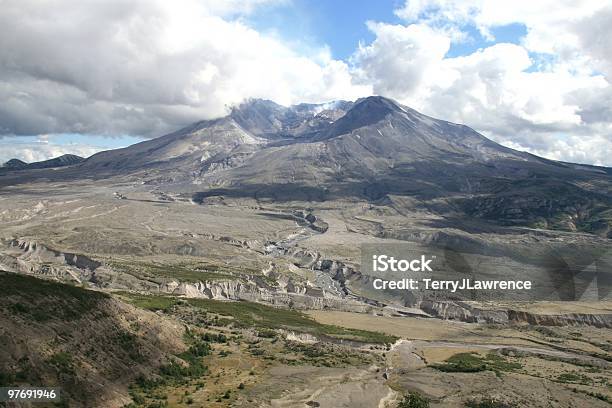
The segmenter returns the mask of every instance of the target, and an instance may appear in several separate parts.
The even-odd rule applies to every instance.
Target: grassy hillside
[[[256,303],[243,301],[239,302],[230,302],[205,299],[186,299],[169,296],[147,295],[124,293],[128,301],[139,307],[151,310],[168,310],[175,305],[184,304],[204,312],[214,314],[222,319],[226,318],[225,324],[237,327],[249,327],[271,329],[283,329],[341,340],[341,339],[372,343],[392,343],[398,338],[380,333],[363,330],[348,329],[337,326],[321,324],[299,311],[279,308]]]
[[[170,353],[184,351],[181,325],[169,323],[150,312],[142,311],[122,303],[106,294],[22,275],[0,272],[0,285],[2,292],[0,299],[0,365],[0,386],[24,385],[61,387],[64,397],[63,406],[100,406],[102,399],[105,406],[121,406],[130,402],[127,385],[140,376],[154,372],[169,359]]]

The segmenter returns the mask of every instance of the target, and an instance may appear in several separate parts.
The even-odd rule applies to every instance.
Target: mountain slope
[[[140,376],[147,376],[157,373],[159,367],[172,359],[173,354],[186,349],[182,336],[183,328],[179,323],[169,321],[155,314],[136,309],[104,293],[22,275],[0,271],[0,284],[4,290],[0,301],[0,346],[4,352],[0,354],[0,386],[28,385],[32,386],[61,387],[62,398],[65,406],[96,406],[119,407],[131,402],[128,386]]]
[[[199,122],[171,134],[121,149],[99,153],[53,177],[67,179],[84,176],[93,178],[126,177],[201,200],[213,196],[233,196],[275,201],[322,201],[340,199],[392,202],[396,211],[404,212],[419,209],[447,217],[485,219],[495,223],[592,232],[605,236],[612,234],[612,175],[609,169],[551,161],[499,145],[466,126],[431,118],[385,97],[373,96],[350,102],[341,101],[328,104],[305,104],[283,107],[270,101],[252,100],[233,109],[228,116],[214,120]],[[5,178],[4,182],[9,185],[14,179]],[[407,196],[411,200],[396,200]]]
[[[82,169],[88,171],[105,171],[119,173],[150,168],[176,168],[180,165],[183,171],[187,174],[209,158],[224,152],[229,152],[235,149],[249,149],[249,146],[256,146],[263,143],[263,140],[250,134],[243,129],[230,117],[215,120],[200,122],[171,134],[130,146],[126,148],[102,152],[94,155],[83,163]]]
[[[213,189],[198,196],[225,195],[253,196],[259,199],[320,201],[351,197],[376,201],[394,196],[408,196],[420,200],[426,209],[449,216],[482,218],[506,225],[518,225],[593,232],[606,236],[610,234],[612,200],[611,195],[612,178],[605,172],[552,161],[501,146],[465,126],[433,119],[385,98],[371,97],[359,101],[343,116],[308,139],[291,143],[273,144],[257,151],[240,165],[214,172],[203,172],[197,181]]]

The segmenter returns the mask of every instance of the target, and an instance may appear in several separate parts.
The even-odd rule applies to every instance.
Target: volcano
[[[423,209],[454,218],[478,218],[504,225],[517,225],[596,233],[603,236],[611,236],[612,171],[608,168],[567,163],[549,160],[502,146],[466,126],[432,118],[384,97],[372,96],[352,102],[341,101],[324,104],[302,104],[286,107],[265,100],[253,100],[236,107],[226,117],[196,123],[171,134],[121,149],[97,153],[78,166],[79,173],[106,177],[130,175],[189,194],[198,202],[218,196],[247,197],[273,201],[320,201],[348,199],[390,203],[400,211]]]

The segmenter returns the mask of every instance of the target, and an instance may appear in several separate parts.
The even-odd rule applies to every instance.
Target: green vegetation
[[[76,320],[85,315],[89,317],[101,316],[103,313],[98,306],[101,301],[108,299],[108,295],[103,293],[84,289],[75,286],[39,279],[24,275],[0,272],[0,284],[3,294],[3,298],[0,302],[0,308],[5,307],[11,314],[24,316],[25,318],[39,322],[43,322],[56,319],[65,321]]]
[[[298,311],[278,308],[251,302],[226,302],[204,299],[189,299],[188,303],[192,306],[203,309],[209,312],[233,318],[233,324],[240,327],[256,327],[266,329],[285,329],[338,338],[375,343],[391,343],[395,341],[395,337],[369,331],[343,328],[336,326],[320,324],[311,318]]]
[[[374,356],[370,353],[355,350],[345,347],[321,343],[309,344],[297,343],[299,342],[286,341],[285,346],[286,350],[292,352],[293,356],[285,352],[276,359],[287,365],[308,365],[330,367],[350,367],[367,365],[371,365],[375,360]],[[264,355],[264,350],[249,345],[249,351],[254,355]]]
[[[588,377],[583,374],[573,371],[574,372],[563,373],[558,376],[557,379],[558,382],[568,383],[589,384],[593,382]]]
[[[446,363],[434,365],[434,368],[444,372],[478,372],[487,370],[487,366],[482,357],[472,353],[461,353],[452,356],[444,362]]]
[[[147,400],[154,400],[167,399],[167,396],[162,392],[163,388],[168,386],[173,387],[190,383],[193,380],[199,379],[209,373],[208,368],[203,361],[203,357],[212,354],[212,348],[209,341],[214,341],[225,340],[225,336],[207,333],[203,335],[187,330],[185,334],[185,340],[189,345],[188,350],[177,355],[182,361],[176,360],[164,365],[159,368],[159,376],[155,378],[151,378],[139,377],[136,381],[130,388],[130,394],[134,402],[133,406],[152,406],[151,404],[146,405]],[[185,399],[187,404],[193,403],[192,397]],[[162,403],[166,403],[166,401],[153,401],[153,404]],[[202,388],[204,383],[198,382],[198,389]],[[186,390],[185,395],[189,395]]]
[[[212,354],[212,348],[207,339],[219,339],[214,335],[207,334],[203,336],[187,330],[185,335],[187,343],[191,344],[187,350],[177,356],[189,364],[186,366],[175,362],[165,365],[160,368],[160,372],[166,381],[170,380],[176,383],[184,383],[188,380],[198,378],[204,375],[208,372],[208,367],[203,364],[202,358]]]
[[[124,292],[116,292],[123,297],[132,304],[137,307],[153,311],[169,311],[171,307],[177,304],[177,298],[166,296],[145,295],[141,294],[132,293]]]
[[[220,333],[217,334],[213,333],[208,333],[208,332],[203,335],[202,336],[202,340],[207,342],[218,343],[224,343],[228,341],[227,337],[224,334]]]
[[[405,396],[398,406],[398,408],[429,408],[430,404],[429,405],[429,400],[420,394],[416,392],[411,392]]]
[[[203,364],[202,359],[194,354],[195,349],[184,353],[180,356],[189,364],[184,364],[177,361],[173,361],[160,367],[158,378],[151,378],[139,377],[136,381],[130,388],[130,394],[136,406],[144,405],[146,398],[153,399],[165,399],[166,396],[158,392],[162,387],[169,386],[173,387],[185,384],[194,379],[200,378],[208,373],[208,367]]]
[[[185,366],[177,362],[172,362],[160,367],[160,373],[164,379],[171,383],[183,384],[184,383],[191,379],[200,377],[207,373],[208,368],[201,362],[201,359],[193,358],[187,366]]]
[[[474,353],[460,353],[452,356],[443,363],[432,366],[442,372],[463,372],[467,373],[485,371],[492,371],[499,375],[502,371],[512,371],[523,367],[520,363],[509,362],[503,357],[493,353],[489,353],[486,358]]]
[[[308,316],[296,310],[283,309],[256,303],[242,301],[236,302],[220,301],[205,299],[181,299],[169,296],[144,295],[128,293],[122,293],[133,305],[150,310],[159,310],[168,311],[180,302],[201,310],[230,318],[224,323],[233,325],[237,327],[255,327],[263,329],[285,329],[317,335],[362,342],[379,343],[394,343],[398,338],[386,334],[362,330],[343,328],[338,326],[321,324]]]
[[[202,357],[212,354],[212,349],[209,343],[202,339],[197,339],[191,344],[188,350],[180,354],[179,353],[179,357],[184,360],[189,362],[190,364],[198,360]]]
[[[222,333],[206,332],[203,334],[199,331],[191,329],[187,326],[184,335],[184,339],[187,344],[196,345],[200,343],[224,343],[228,342],[228,337]]]
[[[140,347],[138,343],[136,335],[125,331],[121,331],[111,338],[110,342],[118,347],[118,350],[124,351],[128,355],[130,359],[136,362],[142,362],[145,360],[140,351]]]
[[[118,261],[114,260],[108,262],[112,268],[135,276],[144,277],[151,279],[175,279],[186,282],[194,282],[210,280],[231,279],[236,279],[236,275],[232,275],[232,271],[227,268],[222,269],[214,265],[203,263],[183,263],[167,264],[148,262],[126,261]]]
[[[71,375],[74,374],[74,363],[71,355],[65,352],[58,352],[50,357],[47,362],[55,367],[59,372],[59,373]]]

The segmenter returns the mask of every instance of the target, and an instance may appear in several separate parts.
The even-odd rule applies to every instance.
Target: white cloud
[[[599,136],[586,138],[577,136],[571,136],[566,138],[560,137],[551,138],[544,149],[540,149],[527,147],[513,141],[502,141],[503,144],[516,150],[527,151],[533,154],[555,160],[576,163],[583,163],[603,166],[610,165],[609,156],[609,150],[604,147],[610,146],[609,141]]]
[[[560,2],[520,1],[502,4],[496,1],[454,1],[450,0],[424,1],[409,1],[396,13],[406,20],[406,25],[371,24],[370,28],[377,37],[372,43],[357,50],[353,62],[362,79],[374,85],[374,92],[391,96],[415,108],[437,117],[467,124],[498,141],[555,159],[612,165],[612,158],[604,152],[612,152],[612,86],[612,54],[608,39],[612,32],[612,8],[596,1]],[[469,55],[452,58],[445,56],[448,46],[457,41],[456,31],[471,25],[492,39],[492,28],[518,22],[526,26],[527,34],[520,44],[490,43]],[[548,53],[547,63],[534,69],[539,53]]]
[[[562,48],[578,45],[578,35],[568,28],[577,22],[594,16],[600,11],[610,6],[606,2],[598,0],[517,0],[510,2],[502,2],[495,0],[407,0],[404,6],[395,11],[397,15],[409,22],[422,21],[436,25],[462,25],[470,23],[476,26],[482,34],[493,40],[490,29],[514,23],[524,24],[528,30],[525,41],[531,51],[546,52],[552,53],[557,52]]]
[[[442,73],[437,70],[437,62],[443,59],[450,46],[450,39],[445,35],[436,31],[424,24],[414,24],[407,26],[368,22],[368,27],[376,36],[375,40],[369,45],[361,44],[352,59],[356,69],[356,74],[364,84],[372,84],[374,92],[378,94],[392,96],[408,95],[418,92],[420,86],[426,81],[426,77],[436,77],[442,80]],[[428,69],[433,68],[435,72]]]
[[[332,59],[324,48],[311,55],[299,55],[278,38],[261,34],[242,23],[238,16],[267,1],[263,0],[247,3],[229,0],[223,2],[188,0],[169,2],[162,0],[120,0],[85,2],[74,0],[43,2],[31,0],[3,0],[0,12],[0,51],[0,133],[27,134],[65,132],[157,135],[194,121],[222,115],[230,105],[249,97],[269,98],[284,103],[364,96],[370,92],[369,86],[354,86],[346,63]]]

